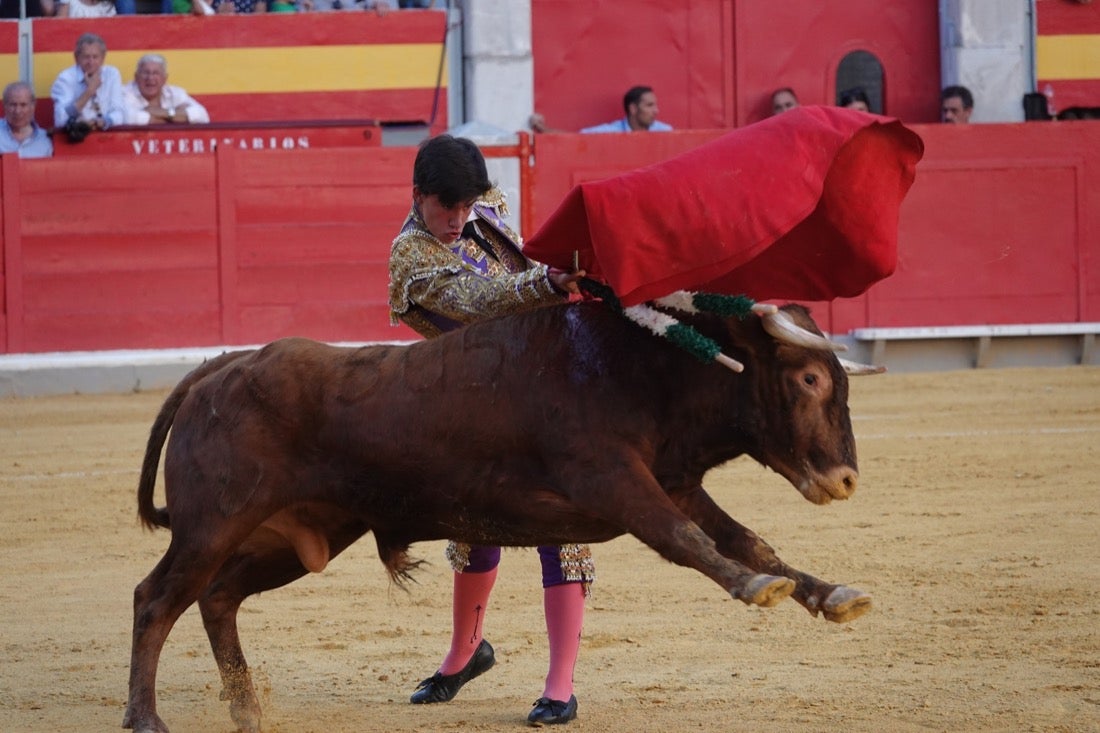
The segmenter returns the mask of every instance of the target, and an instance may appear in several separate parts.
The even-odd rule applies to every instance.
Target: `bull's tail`
[[[161,453],[169,431],[172,426],[176,413],[194,385],[207,376],[252,351],[237,351],[222,354],[205,362],[186,375],[167,397],[151,429],[142,466],[137,495],[138,511],[139,518],[145,527],[152,530],[158,527],[170,528],[169,514],[167,507],[155,508],[153,497]]]

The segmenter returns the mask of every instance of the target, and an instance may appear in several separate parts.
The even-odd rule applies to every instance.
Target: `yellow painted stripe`
[[[11,81],[15,81],[20,78],[19,69],[19,59],[18,54],[13,53],[11,54],[0,54],[0,79],[4,80],[0,86],[5,85]]]
[[[435,88],[442,49],[441,44],[376,44],[357,46],[305,46],[223,49],[184,49],[150,50],[164,55],[168,61],[170,82],[183,87],[192,94],[307,92],[327,92],[350,90],[430,89]],[[59,72],[73,63],[72,53],[51,52],[34,55],[34,83],[37,91],[46,93]],[[120,69],[124,83],[131,80],[137,61],[145,51],[110,51],[106,62]],[[447,72],[445,67],[442,82],[446,86]]]
[[[1036,38],[1036,52],[1037,76],[1041,79],[1057,80],[1094,79],[1100,78],[1100,33],[1086,35],[1041,35]]]

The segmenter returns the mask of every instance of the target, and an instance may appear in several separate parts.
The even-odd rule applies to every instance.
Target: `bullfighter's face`
[[[438,239],[445,244],[450,244],[456,241],[461,235],[462,230],[473,209],[474,200],[457,203],[451,206],[444,205],[436,194],[427,195],[420,191],[418,187],[414,187],[413,195],[415,204],[428,230]]]

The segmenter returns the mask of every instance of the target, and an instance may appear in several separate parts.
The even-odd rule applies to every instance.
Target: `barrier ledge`
[[[97,155],[128,155],[154,157],[168,155],[212,153],[220,145],[249,150],[289,150],[342,147],[380,147],[383,143],[383,126],[375,120],[314,120],[304,121],[227,122],[138,126],[134,125],[117,126],[105,131],[93,132],[80,142],[72,142],[63,130],[55,130],[52,135],[55,156],[63,157]]]
[[[202,347],[155,350],[126,350],[16,354],[0,355],[0,397],[33,397],[64,394],[94,394],[140,392],[170,389],[185,375],[206,360],[230,351],[256,349],[262,345]],[[352,347],[387,344],[404,345],[412,341],[377,341],[373,342],[335,342],[333,346]]]
[[[982,368],[990,364],[992,342],[993,338],[1043,338],[1077,336],[1081,338],[1079,364],[1094,364],[1095,340],[1100,331],[1100,322],[1064,322],[1062,323],[973,325],[912,327],[877,327],[852,329],[851,336],[855,341],[872,342],[871,360],[878,365],[884,361],[887,341],[899,341],[945,339],[978,339],[975,367]]]

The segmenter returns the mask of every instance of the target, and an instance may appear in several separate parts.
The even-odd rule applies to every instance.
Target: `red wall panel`
[[[915,182],[902,207],[899,228],[899,264],[896,273],[857,298],[810,304],[823,327],[838,334],[863,326],[981,324],[1100,320],[1100,126],[1092,121],[1003,125],[913,125],[927,145]],[[725,132],[720,130],[620,136],[542,135],[537,138],[532,202],[534,227],[542,224],[575,183],[607,176],[658,161]]]
[[[3,270],[2,345],[5,352],[256,344],[292,334],[332,341],[415,339],[410,329],[388,327],[386,262],[391,242],[408,209],[413,147],[281,152],[226,150],[208,156],[139,158],[128,156],[21,161],[12,155],[0,158]],[[822,327],[839,334],[857,327],[1100,321],[1100,125],[1089,121],[978,126],[916,125],[927,149],[899,218],[899,269],[858,298],[811,304]],[[538,137],[527,206],[537,226],[575,184],[661,160],[726,132],[702,130],[656,135],[546,135]]]
[[[622,116],[621,97],[633,84],[653,85],[659,101],[661,119],[680,129],[740,126],[769,116],[771,91],[782,86],[793,86],[804,104],[835,104],[836,95],[835,72],[843,56],[853,50],[867,50],[879,57],[885,72],[886,113],[909,122],[929,122],[939,120],[940,73],[938,12],[936,2],[882,2],[878,0],[776,0],[753,2],[726,0],[638,0],[624,13],[622,3],[585,0],[532,0],[532,31],[535,107],[555,129],[575,130]]]

